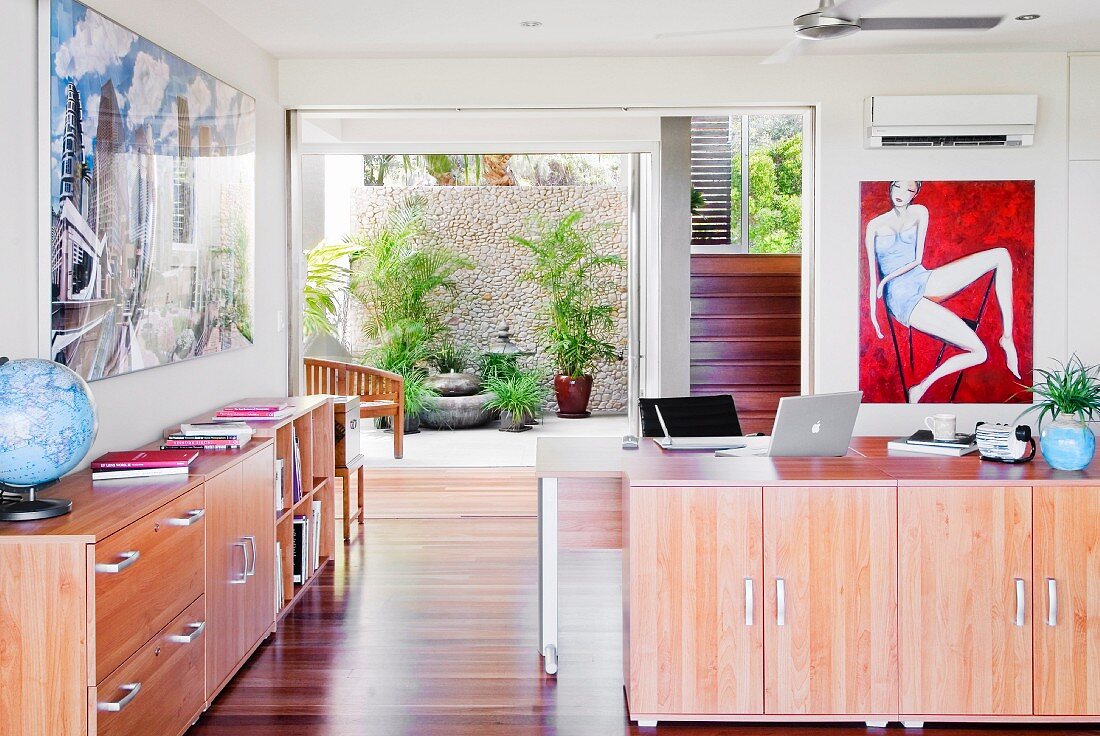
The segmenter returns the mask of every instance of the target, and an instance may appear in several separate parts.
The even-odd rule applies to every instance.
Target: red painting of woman
[[[998,403],[1019,398],[1021,375],[1030,375],[1033,265],[1034,182],[929,182],[901,181],[862,183],[861,346],[860,385],[867,401],[883,403],[958,402]]]

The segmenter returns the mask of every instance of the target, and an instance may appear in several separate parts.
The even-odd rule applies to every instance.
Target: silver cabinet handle
[[[786,609],[785,580],[782,578],[776,578],[776,595],[777,603],[776,626],[786,626]]]
[[[120,573],[137,562],[140,557],[140,552],[136,550],[131,550],[119,554],[123,559],[116,563],[97,563],[94,570],[99,573],[112,574]]]
[[[1022,628],[1025,624],[1025,608],[1026,604],[1025,599],[1025,584],[1022,578],[1015,578],[1016,606],[1015,625]]]
[[[754,599],[753,582],[752,578],[744,578],[745,592],[745,626],[754,626]]]
[[[205,621],[191,623],[187,626],[192,629],[191,633],[182,635],[168,635],[167,640],[174,643],[191,644],[202,635],[205,629],[206,625]]]
[[[247,554],[246,557],[246,577],[250,577],[255,575],[257,553],[255,536],[248,535],[241,538],[250,544],[251,548],[251,559],[249,562]]]
[[[168,525],[185,527],[190,526],[198,522],[205,514],[205,509],[196,509],[188,512],[187,518],[172,518],[167,521]]]
[[[123,710],[137,695],[141,688],[141,682],[136,682],[122,685],[120,689],[128,691],[128,693],[118,701],[97,702],[97,710],[109,712],[118,712]]]
[[[1055,578],[1047,577],[1048,605],[1047,625],[1051,627],[1057,626],[1058,610],[1058,606],[1057,583]]]
[[[248,572],[247,574],[248,564],[248,552],[246,543],[242,540],[237,542],[232,543],[231,548],[241,547],[244,558],[244,565],[239,579],[230,580],[229,584],[243,584],[247,582]]]

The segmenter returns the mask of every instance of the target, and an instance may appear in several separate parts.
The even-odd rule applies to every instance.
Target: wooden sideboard
[[[275,628],[277,621],[275,543],[280,524],[276,514],[274,479],[279,427],[270,425],[239,451],[203,452],[185,475],[92,482],[88,470],[65,477],[48,495],[73,500],[72,514],[41,521],[0,523],[0,683],[0,736],[174,736],[185,732]],[[311,458],[311,493],[322,500],[322,531],[333,537],[325,550],[334,546],[333,468],[330,443],[327,451],[302,443]],[[313,416],[331,432],[331,401],[324,396],[295,401],[294,415],[278,426],[313,424]],[[305,589],[291,587],[291,598]]]
[[[631,719],[648,726],[661,721],[863,721],[876,725],[899,721],[911,726],[932,722],[1098,723],[1100,713],[1100,461],[1077,473],[1056,471],[1041,461],[1015,466],[981,462],[977,457],[947,458],[887,453],[884,438],[855,438],[848,458],[715,458],[712,453],[666,453],[645,441],[639,450],[621,451],[617,440],[540,440],[537,472],[541,481],[571,478],[616,480],[622,487],[624,622],[624,680]]]

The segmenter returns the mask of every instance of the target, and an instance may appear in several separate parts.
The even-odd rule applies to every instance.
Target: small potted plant
[[[501,411],[501,431],[520,432],[530,429],[529,425],[549,394],[549,389],[546,378],[540,371],[530,370],[521,370],[509,376],[492,378],[486,381],[485,388],[494,396],[485,404],[487,408]]]
[[[1044,459],[1053,467],[1060,470],[1080,470],[1088,466],[1094,456],[1096,443],[1094,434],[1086,423],[1100,416],[1100,366],[1086,366],[1076,355],[1054,370],[1035,369],[1042,379],[1026,390],[1034,394],[1039,399],[1019,416],[1038,411],[1038,425],[1041,430],[1040,445]],[[1048,413],[1054,420],[1044,429],[1041,424]]]
[[[621,355],[614,342],[616,335],[615,317],[618,307],[618,281],[612,274],[624,266],[624,259],[618,255],[598,252],[595,228],[581,229],[578,225],[584,214],[576,210],[555,222],[543,223],[536,238],[512,237],[513,241],[530,251],[535,263],[523,274],[523,279],[537,284],[547,296],[547,302],[540,316],[539,337],[544,349],[553,359],[557,374],[553,380],[560,418],[582,418],[589,416],[588,405],[593,383],[593,373],[599,363],[621,360]]]

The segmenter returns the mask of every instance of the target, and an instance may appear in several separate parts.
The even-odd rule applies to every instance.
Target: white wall
[[[1035,362],[1067,356],[1067,308],[1095,311],[1096,300],[1088,290],[1067,295],[1067,55],[1055,53],[1018,54],[916,55],[804,58],[785,65],[761,66],[751,57],[498,60],[280,60],[280,99],[285,105],[301,107],[516,108],[651,107],[688,108],[757,104],[817,106],[816,269],[814,389],[824,392],[854,389],[858,381],[858,182],[876,179],[1036,179],[1037,192]],[[862,144],[862,100],[872,94],[931,94],[936,93],[1039,93],[1040,121],[1035,147],[1015,150],[865,150]],[[891,434],[907,432],[936,407],[870,405],[861,410],[858,432]],[[954,408],[963,425],[981,419],[1010,421],[1020,407],[961,405]]]
[[[286,309],[285,248],[284,114],[277,98],[277,68],[275,60],[226,25],[196,0],[95,0],[95,9],[257,98],[256,278],[255,345],[245,349],[95,382],[91,385],[99,407],[100,431],[90,457],[107,450],[123,449],[156,439],[164,427],[238,397],[286,393],[286,335],[277,333],[276,312]],[[4,174],[0,179],[0,354],[14,358],[37,356],[41,332],[49,327],[38,323],[40,300],[49,296],[39,292],[38,258],[49,224],[40,220],[38,196],[38,59],[36,0],[4,0],[0,30],[0,100],[0,141],[4,142]]]

